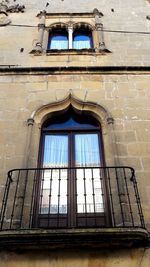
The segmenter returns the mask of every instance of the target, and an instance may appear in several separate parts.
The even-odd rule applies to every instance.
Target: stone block
[[[142,157],[141,162],[142,160],[142,165],[144,170],[149,170],[150,172],[150,157]]]
[[[150,143],[141,142],[137,143],[137,142],[135,143],[131,143],[127,145],[127,147],[128,155],[133,156],[139,156],[143,157],[148,156],[150,155]]]

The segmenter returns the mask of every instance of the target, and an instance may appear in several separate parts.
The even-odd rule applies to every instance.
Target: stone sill
[[[106,53],[110,53],[110,51],[106,49],[98,50],[100,51],[95,51],[95,49],[66,49],[62,50],[54,49],[50,49],[52,50],[47,50],[46,53],[46,55],[105,55]]]
[[[18,230],[9,230],[0,232],[0,249],[11,250],[18,250],[41,249],[45,249],[68,248],[97,248],[120,247],[140,247],[148,245],[148,234],[147,230],[140,228],[135,228],[129,227],[127,228],[102,228],[74,229],[60,229],[54,230],[44,229]]]

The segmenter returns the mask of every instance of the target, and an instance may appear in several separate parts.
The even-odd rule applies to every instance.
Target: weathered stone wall
[[[0,88],[1,92],[0,99],[1,103],[0,108],[0,125],[1,161],[0,175],[1,185],[4,185],[7,171],[14,168],[23,168],[26,164],[26,148],[28,132],[27,121],[36,110],[43,106],[66,98],[71,91],[75,97],[83,101],[96,103],[104,107],[108,110],[114,119],[114,132],[115,140],[113,141],[115,146],[115,153],[112,149],[111,139],[110,144],[104,142],[105,157],[107,166],[117,162],[118,165],[128,165],[135,168],[141,197],[141,200],[147,225],[149,225],[150,217],[149,199],[150,187],[149,179],[150,171],[150,112],[149,99],[150,95],[149,90],[150,77],[146,74],[106,74],[87,74],[35,75],[0,75]],[[33,127],[33,134],[32,134],[30,159],[27,167],[37,167],[37,162],[39,145],[40,133],[39,125],[35,123]]]
[[[110,251],[106,250],[96,251],[98,250],[92,251],[84,251],[78,250],[66,252],[55,251],[39,252],[41,253],[33,252],[26,253],[20,252],[21,253],[8,252],[10,253],[4,252],[0,253],[0,260],[1,258],[0,266],[3,267],[21,267],[19,266],[26,267],[42,267],[40,266],[49,267],[57,267],[55,266],[64,267],[71,267],[69,266],[78,267],[124,267],[128,266],[133,267],[149,267],[150,257],[150,253],[149,249],[129,249],[131,250],[126,249],[122,250],[119,249],[115,250],[115,249]]]
[[[129,31],[138,32],[148,32],[150,28],[150,21],[146,17],[149,13],[149,3],[145,0],[136,0],[132,1],[128,0],[124,2],[112,0],[107,1],[81,1],[79,0],[75,1],[67,0],[63,1],[59,0],[50,2],[49,6],[45,7],[46,3],[47,2],[22,0],[19,4],[25,4],[26,8],[24,13],[10,13],[9,16],[12,22],[9,26],[1,27],[0,36],[0,52],[1,50],[0,59],[0,65],[39,66],[60,66],[64,65],[67,66],[78,65],[78,61],[80,61],[80,65],[116,66],[117,65],[125,66],[129,65],[144,66],[142,65],[148,66],[150,59],[150,51],[149,44],[150,38],[148,34],[126,33],[104,32],[104,36],[106,47],[112,52],[105,55],[87,55],[79,57],[75,55],[61,55],[60,57],[53,55],[48,56],[44,53],[40,56],[35,56],[30,54],[31,51],[38,38],[38,30],[37,26],[40,22],[37,14],[42,10],[46,9],[46,11],[51,13],[64,12],[92,12],[94,8],[98,8],[104,15],[101,19],[105,30]],[[14,26],[17,25],[28,25],[34,27],[28,27]],[[19,52],[21,48],[25,48],[23,52]],[[69,20],[73,20],[72,16]]]
[[[59,72],[54,74],[40,73],[16,73],[12,71],[12,73],[4,72],[0,74],[0,187],[1,199],[8,170],[25,167],[27,163],[27,156],[28,129],[27,120],[42,106],[64,99],[71,93],[77,98],[84,102],[93,102],[102,106],[111,114],[114,120],[113,131],[115,139],[111,140],[109,135],[110,142],[104,142],[106,165],[116,161],[120,165],[128,165],[135,168],[147,230],[150,229],[150,106],[150,77],[148,73],[127,71],[89,73],[88,72],[78,73],[71,72],[67,74]],[[0,68],[12,65],[16,67],[49,67],[60,66],[64,67],[75,66],[149,66],[150,60],[150,38],[148,34],[104,32],[105,47],[112,53],[79,55],[75,54],[49,55],[45,51],[40,55],[30,54],[38,38],[38,25],[40,21],[36,14],[45,9],[48,13],[67,12],[92,12],[94,8],[98,8],[104,15],[101,20],[105,30],[143,32],[148,32],[150,28],[150,21],[145,17],[150,14],[149,1],[145,0],[109,0],[77,1],[71,0],[60,0],[50,1],[46,9],[46,2],[41,1],[17,0],[26,6],[25,13],[9,13],[12,24],[0,28]],[[68,251],[30,252],[0,252],[0,267],[37,267],[41,266],[46,267],[72,267],[127,267],[149,267],[150,257],[150,249],[119,249],[110,250],[90,251]],[[35,122],[33,126],[32,139],[29,155],[28,167],[36,167],[37,163],[40,135],[40,126]],[[92,17],[91,23],[96,23]],[[25,48],[21,53],[20,48]],[[45,21],[48,26],[49,21]],[[105,135],[109,134],[108,130]],[[17,25],[24,25],[23,27]]]

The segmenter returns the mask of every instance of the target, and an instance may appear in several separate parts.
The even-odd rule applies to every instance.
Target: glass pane
[[[75,137],[75,166],[90,166],[94,167],[96,166],[100,166],[100,155],[98,138],[98,134],[76,134]]]
[[[46,135],[45,138],[44,148],[44,152],[43,167],[67,167],[68,165],[68,136],[66,135]]]
[[[48,49],[57,49],[59,50],[64,49],[68,49],[68,38],[66,34],[66,33],[61,32],[59,33],[54,33],[50,35],[49,40]]]
[[[100,167],[100,153],[99,148],[98,135],[96,134],[78,134],[76,135],[75,136],[75,158],[76,166],[81,167],[88,167],[81,169],[77,169],[76,173],[77,187],[77,212],[80,213],[92,213],[103,212],[104,210],[103,200],[102,193],[102,183],[101,185],[102,176],[100,170],[100,168],[91,168],[94,167]]]
[[[67,212],[67,185],[68,173],[66,169],[58,169],[56,168],[67,167],[68,165],[68,136],[62,135],[46,135],[45,138],[44,152],[43,167],[49,167],[52,169],[44,170],[42,174],[41,191],[40,195],[41,201],[40,213],[43,214],[58,214],[56,213],[66,214]]]
[[[76,33],[75,37],[74,35],[73,44],[73,48],[78,49],[88,49],[92,48],[92,43],[91,36],[85,33],[86,34],[82,33]]]

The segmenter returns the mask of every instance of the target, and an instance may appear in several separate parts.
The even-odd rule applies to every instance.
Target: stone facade
[[[150,98],[150,57],[149,34],[144,34],[150,30],[150,21],[145,18],[149,15],[149,1],[143,0],[122,1],[108,0],[107,5],[105,0],[82,1],[62,0],[51,1],[47,6],[41,1],[34,1],[23,0],[18,3],[25,6],[25,13],[8,13],[9,24],[0,28],[0,141],[0,190],[2,199],[7,173],[10,169],[37,167],[41,126],[44,119],[49,110],[54,111],[51,107],[56,105],[56,111],[65,108],[64,100],[71,96],[85,104],[94,103],[94,107],[88,108],[95,114],[99,114],[96,110],[96,105],[104,108],[108,113],[108,117],[113,119],[113,124],[109,125],[105,117],[101,114],[99,119],[102,126],[106,165],[130,166],[135,169],[142,206],[147,230],[150,231]],[[39,253],[35,251],[31,252],[26,251],[16,252],[0,251],[0,267],[20,266],[24,267],[37,266],[50,267],[54,266],[63,267],[73,266],[80,267],[116,267],[133,266],[148,267],[150,260],[150,249],[146,247],[127,249],[129,248],[98,249],[94,251],[90,247],[87,251],[76,249],[69,251],[44,251]],[[47,53],[48,30],[51,24],[66,23],[70,21],[74,23],[83,22],[89,23],[93,27],[95,46],[98,46],[98,34],[95,28],[95,17],[92,13],[95,7],[104,15],[100,17],[100,22],[103,26],[104,32],[103,40],[107,51],[89,52],[79,54],[75,51],[67,52]],[[39,53],[31,53],[41,37],[40,33],[41,17],[37,14],[46,9],[43,33],[40,44],[42,48]],[[34,119],[33,126],[29,120]],[[62,106],[58,105],[62,100]]]

